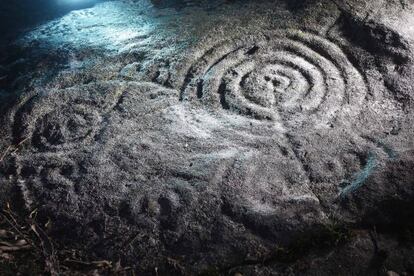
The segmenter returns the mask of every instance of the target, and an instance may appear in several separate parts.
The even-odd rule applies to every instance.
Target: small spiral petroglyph
[[[46,151],[76,148],[84,144],[92,141],[99,130],[103,115],[113,105],[113,101],[116,101],[118,90],[110,85],[97,85],[93,87],[86,85],[81,87],[62,89],[50,89],[35,93],[21,101],[21,104],[17,105],[13,117],[13,135],[16,140],[29,139],[33,147],[41,151]]]

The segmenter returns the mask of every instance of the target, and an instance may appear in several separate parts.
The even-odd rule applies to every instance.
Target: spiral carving
[[[350,118],[357,115],[361,108],[367,93],[367,86],[362,75],[352,64],[339,46],[325,38],[318,35],[297,30],[280,30],[261,34],[248,36],[235,40],[224,41],[214,46],[207,51],[192,64],[184,79],[180,99],[184,101],[191,101],[198,100],[210,106],[227,110],[259,120],[282,121],[287,127],[302,127],[306,125],[331,125],[340,114]]]
[[[94,86],[86,85],[73,88],[61,89],[51,89],[36,93],[23,100],[21,104],[17,105],[13,117],[13,127],[14,137],[16,141],[20,141],[24,139],[29,139],[34,148],[41,151],[51,151],[77,148],[94,140],[94,136],[98,133],[105,113],[110,110],[119,97],[119,87],[111,84],[99,84]]]

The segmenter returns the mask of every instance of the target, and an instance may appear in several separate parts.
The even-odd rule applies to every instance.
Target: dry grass
[[[81,257],[82,253],[69,248],[64,248],[56,251],[53,241],[47,234],[50,223],[49,221],[44,225],[40,225],[36,222],[37,210],[35,210],[23,217],[12,210],[10,204],[6,204],[5,208],[0,213],[0,275],[15,275],[19,274],[28,275],[49,275],[53,276],[58,275],[134,275],[133,269],[126,267],[122,267],[119,261],[115,263],[107,260],[88,261]]]
[[[29,138],[28,137],[24,139],[17,144],[15,145],[10,145],[5,149],[3,153],[0,157],[0,163],[4,161],[6,157],[10,155],[15,153],[21,149],[24,144]]]

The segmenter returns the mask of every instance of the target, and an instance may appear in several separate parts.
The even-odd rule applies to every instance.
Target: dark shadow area
[[[0,46],[1,46],[15,38],[24,30],[28,28],[33,27],[44,22],[58,18],[67,13],[73,10],[88,8],[103,0],[35,0],[37,1],[29,0],[5,0],[0,2],[0,16],[2,24],[0,24]]]
[[[316,3],[318,1],[312,0],[289,0],[291,1],[286,1],[286,4],[288,9],[293,11],[303,9],[309,7],[310,7]]]

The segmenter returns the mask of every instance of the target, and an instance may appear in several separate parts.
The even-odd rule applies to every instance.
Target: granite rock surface
[[[36,209],[40,220],[53,222],[48,233],[58,248],[71,247],[79,249],[91,260],[118,260],[142,274],[178,275],[242,273],[246,275],[377,275],[391,270],[408,275],[414,272],[413,230],[414,202],[414,55],[414,5],[409,1],[278,1],[247,1],[191,5],[178,9],[155,9],[147,1],[118,1],[101,3],[89,9],[76,11],[30,30],[3,52],[0,70],[0,110],[2,163],[0,169],[0,199],[28,212]]]

